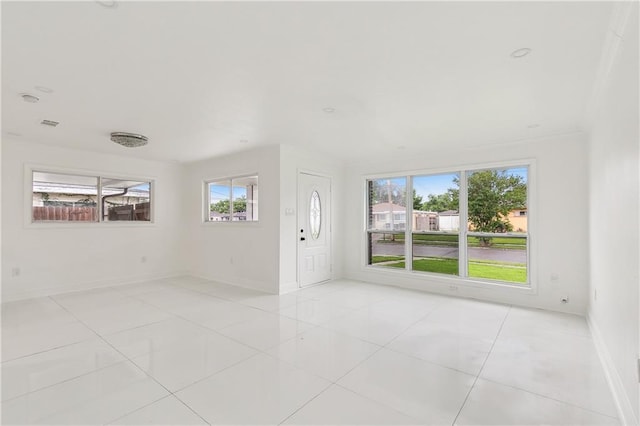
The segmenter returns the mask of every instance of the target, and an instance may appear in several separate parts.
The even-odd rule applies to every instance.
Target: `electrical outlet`
[[[550,278],[551,281],[554,282],[558,281],[559,279],[559,274],[555,273],[551,273]]]
[[[20,276],[21,271],[19,267],[13,267],[11,270],[11,275],[12,277],[16,277]]]
[[[230,264],[234,264],[234,258],[232,257],[230,257]]]
[[[142,256],[140,260],[142,262],[140,263],[145,263],[147,262],[147,258],[146,256]]]

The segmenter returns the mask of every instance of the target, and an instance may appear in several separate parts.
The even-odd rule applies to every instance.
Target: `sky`
[[[424,200],[426,201],[429,194],[439,195],[438,194],[446,193],[449,188],[458,188],[453,182],[453,179],[458,176],[458,173],[449,173],[447,174],[441,174],[418,176],[413,177],[413,185],[417,195],[422,195]],[[513,175],[517,175],[521,177],[526,184],[527,180],[527,168],[524,167],[506,169]],[[391,178],[391,183],[400,186],[405,186],[405,178]],[[381,181],[386,182],[387,179],[378,179]]]
[[[212,204],[224,199],[228,199],[229,195],[229,185],[225,185],[209,184],[210,196],[210,201]],[[236,199],[246,195],[246,186],[237,186],[233,188],[233,195],[234,199]]]

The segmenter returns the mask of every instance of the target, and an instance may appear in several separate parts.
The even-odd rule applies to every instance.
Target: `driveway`
[[[506,249],[477,247],[470,247],[468,250],[469,259],[489,260],[509,262],[526,263],[527,255],[526,250],[519,250],[515,249],[511,250]],[[417,245],[413,248],[415,256],[422,257],[439,257],[458,258],[458,249],[453,247],[445,247],[421,245]],[[391,255],[404,256],[404,243],[379,243],[373,242],[373,255]]]

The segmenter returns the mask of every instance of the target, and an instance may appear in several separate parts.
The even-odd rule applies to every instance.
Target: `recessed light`
[[[532,124],[528,125],[528,129],[529,128],[531,129],[540,127],[540,125],[538,124]]]
[[[516,59],[524,57],[530,54],[532,50],[531,48],[521,48],[512,52],[510,55],[512,58],[516,58]]]
[[[21,137],[22,135],[20,133],[12,132],[7,132],[8,135],[17,137]]]
[[[35,86],[35,89],[41,92],[49,94],[53,93],[54,91],[53,89],[43,86]]]
[[[239,142],[243,144],[247,144],[249,141],[246,139],[241,139]]]
[[[118,5],[117,1],[113,0],[95,0],[96,3],[106,8],[116,8]]]
[[[397,146],[398,151],[399,150],[403,150],[406,149],[406,146],[402,145],[401,145]]]
[[[33,95],[24,93],[20,95],[22,97],[23,101],[30,103],[35,103],[39,102],[40,99]]]
[[[322,110],[326,113],[331,113],[335,112],[335,108],[329,107],[322,108],[324,109]]]

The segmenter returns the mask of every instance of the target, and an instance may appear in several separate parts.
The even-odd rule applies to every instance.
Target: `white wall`
[[[343,200],[344,188],[344,167],[342,162],[328,156],[294,147],[282,145],[280,157],[280,239],[279,261],[280,269],[280,293],[297,290],[297,251],[298,243],[297,206],[298,192],[297,183],[298,173],[302,171],[330,176],[332,181],[332,233],[331,237],[332,251],[332,279],[342,277],[344,256],[343,252],[344,242],[343,234],[344,214]],[[285,215],[286,208],[295,210],[295,215]]]
[[[346,276],[350,278],[462,296],[581,314],[586,312],[588,295],[587,238],[587,182],[585,138],[583,134],[572,134],[484,148],[418,153],[399,151],[397,155],[350,164],[347,173],[345,208],[346,215],[345,238]],[[530,183],[536,187],[529,220],[533,234],[531,238],[533,261],[529,270],[537,284],[537,293],[530,294],[514,291],[498,290],[491,286],[472,287],[463,285],[455,278],[443,279],[425,275],[383,270],[364,266],[365,253],[364,238],[364,180],[366,175],[411,171],[456,168],[463,166],[526,159],[536,159],[536,178]],[[562,305],[560,298],[566,295],[571,301]],[[552,281],[552,274],[558,275],[558,280]],[[450,285],[455,285],[458,289],[451,292]]]
[[[280,148],[275,145],[196,162],[184,165],[185,175],[182,200],[186,209],[184,220],[187,225],[185,245],[181,248],[186,254],[186,268],[193,274],[209,279],[255,289],[274,294],[279,292],[279,252]],[[203,223],[204,208],[203,203],[203,182],[207,180],[252,174],[259,175],[259,219],[258,223],[244,222],[221,222]]]
[[[2,283],[3,301],[76,290],[131,281],[137,281],[182,273],[181,252],[175,250],[180,238],[181,190],[181,174],[179,165],[48,146],[30,143],[23,140],[2,140]],[[155,224],[75,224],[71,225],[41,224],[34,226],[29,224],[30,211],[25,212],[25,198],[32,199],[25,187],[25,164],[98,173],[155,179]],[[20,268],[20,276],[14,277],[11,273],[13,268]],[[147,262],[140,261],[144,255]]]
[[[638,57],[638,6],[636,2],[624,34],[614,35],[614,42],[620,43],[603,94],[599,110],[595,117],[589,145],[590,185],[589,204],[590,213],[589,228],[590,239],[589,269],[591,277],[590,289],[591,299],[589,317],[597,338],[603,341],[605,354],[614,389],[621,411],[627,424],[637,424],[639,419],[637,363],[639,347],[639,313],[640,257],[639,160]],[[621,40],[615,39],[621,35]]]

